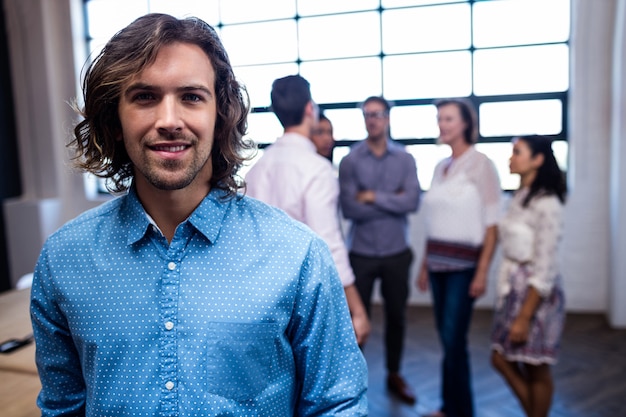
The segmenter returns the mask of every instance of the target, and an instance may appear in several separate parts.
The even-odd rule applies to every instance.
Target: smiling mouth
[[[185,145],[178,145],[176,146],[156,146],[152,147],[153,150],[163,152],[180,152],[184,150],[189,146]]]

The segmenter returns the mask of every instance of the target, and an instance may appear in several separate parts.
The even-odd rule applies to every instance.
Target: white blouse
[[[513,196],[506,214],[498,225],[499,235],[504,259],[501,265],[498,287],[498,292],[501,297],[510,291],[508,279],[512,269],[524,264],[531,267],[531,275],[528,280],[528,285],[532,286],[544,297],[549,295],[559,274],[558,255],[558,243],[561,239],[563,227],[563,206],[556,195],[547,195],[535,197],[531,200],[527,207],[523,207],[522,203],[529,190],[521,189]]]
[[[473,145],[459,157],[455,159],[448,157],[439,162],[435,169],[431,186],[424,196],[422,206],[425,211],[426,227],[428,238],[453,243],[460,243],[479,247],[483,242],[486,228],[495,225],[500,217],[501,207],[501,187],[497,171],[492,161],[486,155],[477,151]]]

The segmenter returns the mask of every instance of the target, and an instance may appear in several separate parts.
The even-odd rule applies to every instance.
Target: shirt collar
[[[217,238],[225,216],[232,199],[224,199],[226,191],[218,189],[212,189],[209,193],[187,219],[193,227],[207,239],[211,242],[215,242]],[[128,225],[127,244],[132,245],[144,237],[147,231],[153,224],[152,220],[141,204],[138,198],[134,185],[130,189],[126,197],[123,210],[124,224]]]
[[[188,220],[204,237],[214,244],[217,239],[225,218],[227,211],[230,207],[231,203],[240,197],[226,197],[226,191],[219,189],[212,189],[190,216]]]
[[[470,145],[464,153],[460,155],[457,159],[457,161],[460,161],[471,158],[471,154],[472,156],[476,151],[476,150],[474,145]]]
[[[388,137],[386,141],[387,144],[384,155],[389,154],[394,154],[402,150],[402,146],[390,139]],[[362,140],[360,143],[360,147],[361,153],[374,156],[373,152],[370,149],[367,143],[367,140]]]
[[[316,152],[315,144],[307,137],[300,134],[299,133],[289,132],[278,138],[275,143],[281,146],[296,146],[300,148],[306,149],[307,151],[311,151]]]

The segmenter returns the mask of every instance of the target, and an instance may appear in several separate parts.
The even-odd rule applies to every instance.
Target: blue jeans
[[[434,307],[436,326],[443,349],[442,374],[442,405],[441,410],[448,417],[473,417],[474,413],[467,337],[475,298],[469,297],[469,289],[476,269],[459,271],[447,272],[430,272],[429,275]]]

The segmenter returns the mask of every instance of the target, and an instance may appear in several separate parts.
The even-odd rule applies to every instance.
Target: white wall
[[[23,274],[31,272],[45,238],[61,224],[95,204],[86,200],[81,175],[69,169],[69,155],[65,146],[76,117],[68,103],[76,94],[78,74],[85,59],[84,47],[79,42],[74,49],[74,39],[83,39],[81,0],[4,0],[10,54],[16,116],[23,195],[19,198],[4,201],[4,206],[12,284]]]
[[[619,0],[615,11],[615,42],[613,46],[612,97],[611,150],[610,201],[611,262],[610,266],[611,276],[610,282],[609,317],[612,325],[616,327],[626,327],[626,266],[626,212],[626,165],[620,162],[626,160],[626,146],[622,143],[626,137],[626,67],[626,0]]]
[[[572,3],[572,41],[570,107],[570,141],[571,145],[569,182],[570,194],[566,214],[566,227],[564,243],[563,269],[569,305],[580,310],[606,310],[609,287],[609,266],[610,252],[608,210],[609,182],[611,78],[613,31],[614,1],[601,2],[602,7],[596,2],[579,0]]]
[[[626,237],[626,188],[623,169],[618,163],[626,153],[621,143],[626,137],[624,117],[626,89],[623,79],[625,64],[624,50],[625,0],[572,0],[572,52],[569,133],[570,144],[569,201],[567,207],[562,262],[569,311],[606,312],[613,325],[626,327],[626,255]],[[81,0],[3,0],[6,12],[10,47],[24,196],[4,204],[8,235],[12,280],[31,271],[45,237],[65,221],[97,203],[86,200],[81,176],[68,168],[68,155],[65,148],[75,116],[67,104],[76,94],[78,78],[84,59]],[[411,218],[414,247],[417,258],[413,268],[415,274],[423,252],[422,225],[419,213]],[[483,308],[493,305],[495,280],[492,273],[488,294],[477,304]],[[411,303],[430,303],[429,294],[418,294],[412,284]]]
[[[614,54],[614,46],[624,44],[624,32],[619,30],[616,23],[624,18],[617,15],[618,5],[622,0],[595,2],[584,0],[574,0],[572,4],[572,44],[573,48],[571,72],[570,119],[571,147],[570,164],[572,168],[569,178],[571,189],[571,194],[567,209],[563,264],[569,307],[576,310],[607,311],[613,325],[626,326],[626,314],[609,311],[611,303],[624,304],[626,300],[626,293],[617,291],[620,282],[624,280],[624,269],[611,269],[612,261],[624,255],[611,239],[611,233],[618,225],[619,219],[626,219],[625,205],[610,207],[610,200],[623,201],[626,196],[619,186],[610,187],[612,167],[619,160],[612,157],[616,152],[615,144],[625,139],[623,135],[619,138],[612,138],[612,120],[618,116],[612,109],[617,97],[622,102],[625,96],[616,86],[624,76],[623,71],[617,75],[614,71],[620,58]],[[612,181],[624,188],[624,176],[614,176]],[[614,300],[610,301],[610,293]]]

